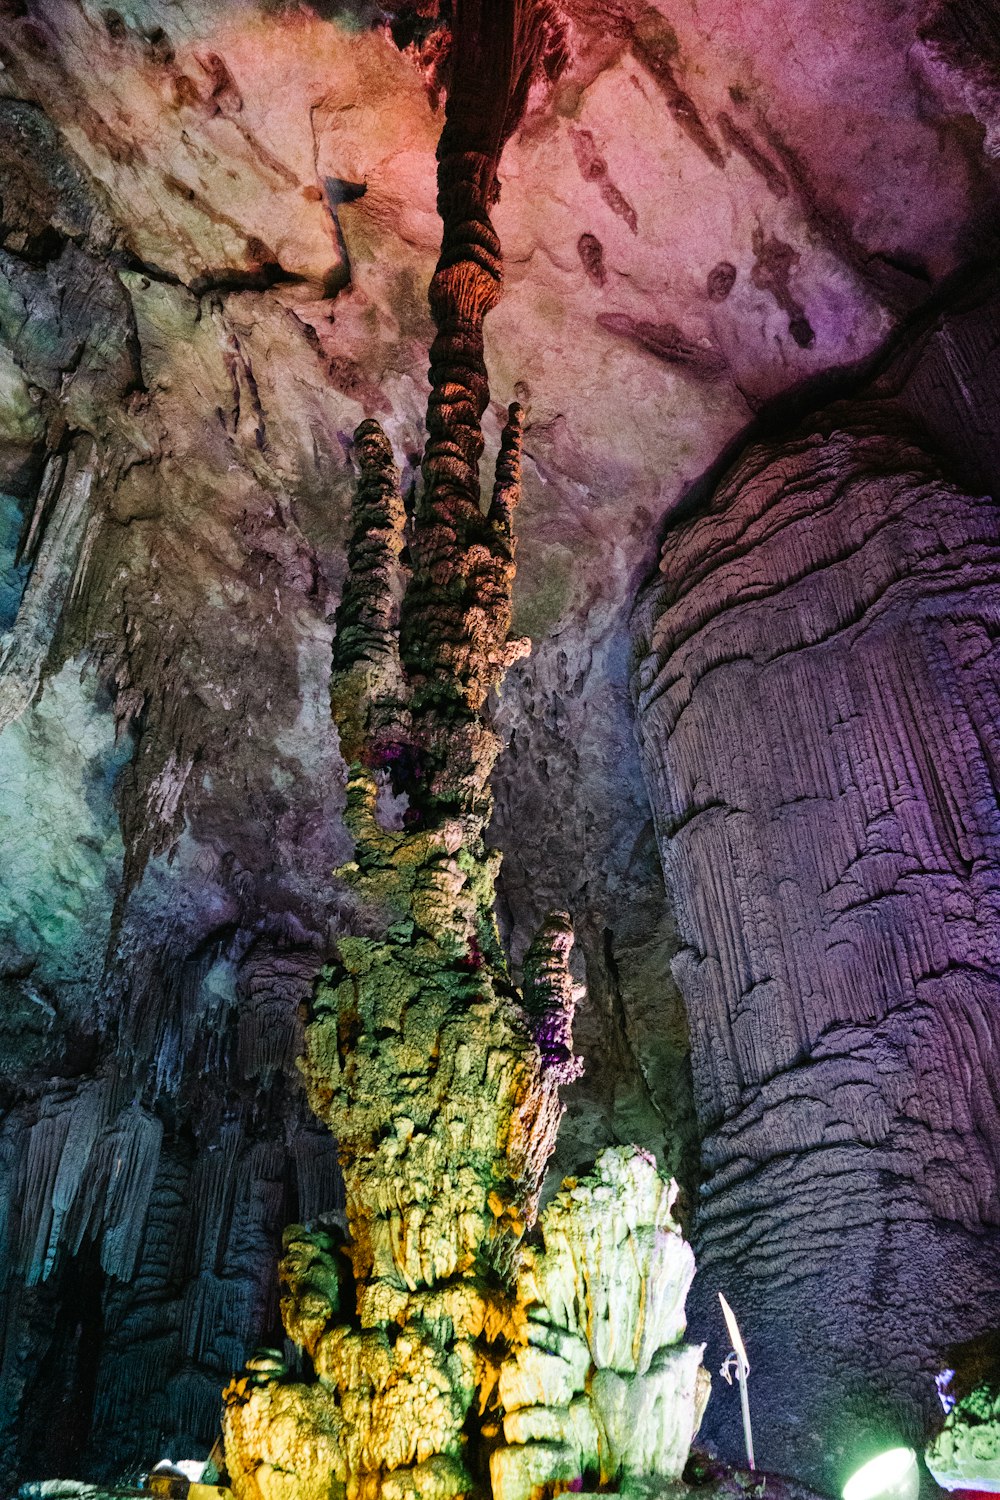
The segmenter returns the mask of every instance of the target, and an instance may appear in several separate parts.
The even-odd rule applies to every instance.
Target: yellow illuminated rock
[[[572,1020],[580,990],[571,973],[572,924],[564,912],[548,916],[525,957],[521,987],[514,985],[494,914],[499,857],[484,841],[492,806],[489,779],[502,743],[484,719],[484,706],[525,644],[510,637],[514,550],[512,522],[520,491],[521,410],[510,407],[488,507],[480,505],[481,419],[489,399],[481,324],[501,291],[500,249],[489,217],[499,157],[537,63],[560,40],[553,9],[530,0],[496,6],[470,2],[455,11],[451,88],[438,160],[443,250],[429,293],[435,324],[422,489],[408,524],[390,444],[377,422],[364,422],[354,436],[360,473],[334,647],[331,704],[349,772],[346,817],[356,853],[338,873],[379,921],[371,931],[340,935],[312,1004],[302,1065],[310,1104],[338,1141],[349,1233],[341,1250],[326,1231],[293,1226],[285,1235],[281,1306],[285,1329],[313,1361],[315,1384],[287,1384],[263,1371],[234,1383],[226,1394],[226,1442],[237,1500],[409,1500],[451,1500],[491,1481],[496,1500],[530,1500],[598,1477],[679,1475],[697,1420],[697,1351],[678,1348],[693,1260],[671,1215],[674,1190],[639,1151],[606,1152],[591,1177],[567,1184],[542,1216],[540,1244],[526,1246],[562,1112],[559,1090],[581,1071],[572,1049]],[[387,789],[406,807],[399,827],[380,820],[380,794]],[[630,1414],[649,1429],[628,1435]],[[482,57],[507,60],[483,71]]]

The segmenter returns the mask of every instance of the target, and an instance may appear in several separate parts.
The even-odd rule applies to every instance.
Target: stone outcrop
[[[925,65],[934,77],[957,94],[984,129],[984,149],[994,158],[1000,156],[1000,21],[992,7],[976,4],[974,0],[930,0],[921,19],[920,36]]]
[[[235,1495],[253,1500],[340,1495],[451,1495],[468,1491],[470,1460],[479,1490],[488,1485],[496,1500],[529,1500],[539,1492],[600,1486],[609,1493],[678,1481],[709,1396],[709,1379],[700,1362],[704,1346],[684,1344],[685,1302],[695,1261],[672,1213],[677,1186],[663,1177],[646,1154],[633,1147],[607,1150],[587,1177],[567,1180],[539,1216],[537,1237],[520,1247],[506,1284],[489,1291],[472,1276],[446,1278],[412,1292],[374,1284],[358,1289],[343,1248],[326,1230],[288,1228],[281,1267],[283,1320],[287,1335],[309,1355],[317,1378],[312,1385],[289,1381],[284,1361],[273,1352],[254,1357],[226,1392],[227,1459]],[[470,1407],[476,1398],[481,1431],[470,1430]]]
[[[1000,1289],[1000,1093],[996,1087],[999,836],[996,617],[1000,570],[1000,520],[994,500],[951,484],[900,407],[883,402],[822,412],[782,444],[754,446],[723,479],[702,512],[672,529],[636,623],[641,655],[635,681],[643,760],[682,945],[674,966],[688,1009],[703,1169],[696,1233],[702,1317],[720,1286],[741,1316],[751,1359],[761,1464],[841,1483],[864,1441],[920,1440],[933,1409],[933,1381],[947,1345],[982,1332]]]

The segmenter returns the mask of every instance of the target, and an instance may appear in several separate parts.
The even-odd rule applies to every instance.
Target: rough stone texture
[[[840,1482],[862,1443],[925,1433],[946,1346],[983,1330],[1000,1289],[1000,1092],[996,1089],[998,924],[997,701],[1000,673],[995,647],[1000,555],[1000,518],[994,501],[950,484],[896,408],[880,403],[829,409],[784,444],[754,447],[724,479],[704,512],[672,530],[639,626],[644,658],[636,677],[643,757],[683,945],[674,963],[689,1014],[703,1172],[696,1236],[704,1312],[720,1285],[739,1314],[750,1353],[761,1463]]]
[[[574,934],[565,913],[549,915],[526,953],[520,992],[512,986],[494,915],[500,858],[482,840],[493,805],[488,783],[501,745],[483,708],[527,643],[510,639],[515,510],[520,499],[522,410],[513,403],[501,439],[491,505],[481,508],[478,469],[489,386],[483,359],[483,320],[501,294],[501,253],[489,216],[501,148],[514,105],[547,54],[559,59],[562,33],[545,6],[494,1],[459,12],[453,32],[451,85],[437,161],[443,249],[428,293],[435,324],[422,487],[407,525],[389,444],[379,424],[367,420],[356,432],[360,468],[345,584],[336,618],[331,703],[349,773],[346,820],[356,846],[343,878],[379,920],[371,936],[339,936],[309,1011],[303,1067],[310,1105],[335,1133],[345,1186],[351,1278],[341,1281],[330,1237],[293,1226],[281,1266],[283,1327],[311,1358],[317,1384],[286,1382],[274,1361],[257,1359],[225,1390],[224,1438],[236,1500],[269,1500],[284,1488],[310,1495],[449,1497],[475,1493],[488,1473],[494,1500],[524,1500],[554,1484],[668,1482],[681,1477],[709,1389],[697,1347],[683,1346],[684,1304],[695,1265],[671,1213],[677,1189],[640,1150],[604,1152],[591,1179],[567,1182],[542,1215],[542,1249],[526,1244],[562,1114],[559,1087],[579,1075],[571,1028],[579,993],[568,964]]]
[[[248,1389],[249,1381],[245,1376],[231,1393],[227,1410],[230,1476],[235,1495],[249,1494],[262,1500],[332,1500],[343,1493],[345,1474],[341,1445],[342,1426],[337,1406],[323,1385],[262,1381]],[[243,1454],[253,1454],[252,1469],[243,1463]]]
[[[978,4],[973,0],[930,0],[920,28],[922,62],[939,85],[950,87],[984,128],[984,148],[995,159],[1000,153],[1000,16],[992,4]]]
[[[700,1361],[704,1346],[684,1344],[685,1304],[695,1261],[672,1213],[678,1186],[661,1175],[648,1155],[633,1147],[608,1149],[585,1178],[567,1179],[540,1215],[537,1236],[510,1258],[511,1278],[491,1288],[474,1274],[435,1280],[432,1267],[411,1291],[372,1275],[354,1285],[343,1249],[328,1234],[293,1225],[284,1236],[282,1315],[286,1331],[308,1353],[317,1378],[311,1385],[289,1380],[285,1363],[273,1351],[254,1358],[226,1391],[226,1453],[236,1500],[275,1500],[284,1495],[452,1495],[470,1490],[470,1474],[498,1500],[525,1500],[552,1485],[573,1490],[599,1483],[605,1492],[640,1494],[680,1480],[711,1385]],[[405,1159],[398,1180],[405,1205]]]
[[[218,1383],[260,1337],[278,1333],[272,1281],[281,1225],[340,1204],[327,1132],[313,1130],[291,1060],[302,1044],[298,1009],[331,934],[345,930],[343,768],[330,732],[327,681],[352,477],[348,437],[365,415],[383,421],[408,489],[422,444],[429,280],[437,248],[433,153],[441,121],[435,67],[356,5],[10,0],[1,14],[0,615],[3,711],[22,709],[0,735],[0,975],[4,1061],[0,1147],[5,1342],[0,1373],[4,1473],[119,1473],[161,1451],[206,1450],[216,1429]],[[573,56],[553,99],[538,102],[508,146],[496,221],[507,250],[507,292],[486,337],[499,405],[485,414],[491,451],[512,396],[526,407],[520,569],[513,625],[536,649],[510,672],[496,723],[508,742],[495,777],[494,839],[506,852],[500,912],[518,962],[547,910],[571,910],[589,993],[575,1032],[589,1070],[572,1089],[556,1163],[573,1171],[611,1140],[641,1139],[691,1185],[697,1172],[683,1013],[668,967],[675,940],[629,718],[627,613],[679,496],[769,395],[869,354],[906,308],[992,240],[996,190],[955,78],[913,62],[924,3],[633,4],[574,1],[569,9]],[[966,385],[989,357],[992,322],[980,320],[977,346],[935,333],[913,379],[964,463],[966,407],[933,404],[958,358]],[[110,1144],[133,1141],[113,1241],[140,1246],[131,1282],[104,1231]],[[728,366],[711,382],[642,342],[642,327],[670,328]],[[785,293],[802,307],[816,340],[796,342]],[[973,419],[986,433],[994,405],[984,398]]]

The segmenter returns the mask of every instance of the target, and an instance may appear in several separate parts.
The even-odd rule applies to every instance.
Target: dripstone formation
[[[388,440],[373,420],[355,433],[360,474],[334,653],[332,707],[349,773],[346,817],[356,853],[342,872],[367,915],[365,929],[341,937],[313,1000],[303,1067],[311,1106],[337,1137],[346,1190],[347,1242],[297,1225],[285,1232],[281,1311],[287,1334],[310,1355],[316,1383],[287,1382],[280,1359],[262,1355],[226,1391],[225,1437],[228,1462],[238,1500],[456,1496],[490,1484],[498,1500],[527,1500],[538,1487],[680,1475],[707,1391],[696,1349],[681,1345],[693,1259],[671,1215],[673,1192],[642,1152],[606,1152],[592,1178],[568,1183],[543,1216],[542,1246],[525,1246],[562,1111],[557,1091],[580,1072],[570,1033],[579,990],[568,966],[573,932],[564,913],[544,921],[514,986],[493,917],[499,857],[483,841],[492,806],[488,783],[501,743],[483,716],[487,699],[527,644],[510,638],[514,511],[519,497],[521,413],[512,406],[503,432],[491,502],[480,506],[481,419],[489,398],[481,324],[501,293],[500,248],[489,218],[499,157],[539,63],[558,67],[560,33],[543,5],[460,6],[438,176],[443,246],[429,294],[435,324],[422,491],[408,521]]]
[[[830,408],[780,445],[752,447],[721,482],[704,514],[673,529],[636,624],[643,651],[635,682],[645,768],[683,945],[674,967],[688,1007],[704,1176],[696,1228],[703,1310],[721,1284],[745,1316],[765,1466],[807,1474],[831,1488],[857,1464],[859,1448],[922,1441],[935,1410],[934,1377],[947,1363],[947,1347],[990,1328],[1000,1292],[1000,1094],[996,1086],[1000,865],[997,618],[1000,530],[995,500],[948,480],[923,431],[903,412],[905,384],[897,408],[882,400]],[[938,404],[961,395],[940,380]]]

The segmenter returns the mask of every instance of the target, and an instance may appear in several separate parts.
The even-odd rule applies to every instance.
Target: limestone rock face
[[[270,1381],[252,1383],[244,1377],[230,1392],[226,1410],[225,1438],[233,1493],[238,1496],[250,1496],[254,1500],[337,1500],[345,1493],[346,1467],[342,1442],[343,1423],[335,1401],[322,1384],[308,1386]],[[253,1468],[247,1471],[239,1461],[245,1452],[255,1455]]]
[[[966,0],[932,0],[925,11],[920,29],[922,62],[930,73],[960,96],[983,127],[985,149],[993,157],[1000,155],[1000,23],[994,11]]]
[[[637,625],[643,654],[636,681],[643,758],[683,944],[674,965],[688,1008],[704,1174],[696,1225],[701,1310],[721,1287],[741,1318],[753,1369],[761,1463],[841,1481],[862,1436],[920,1438],[933,1408],[933,1380],[948,1345],[983,1331],[1000,1290],[1000,1093],[997,1089],[1000,835],[996,801],[1000,518],[993,498],[951,484],[897,405],[832,407],[780,446],[755,446],[724,478],[701,515],[672,529]]]

